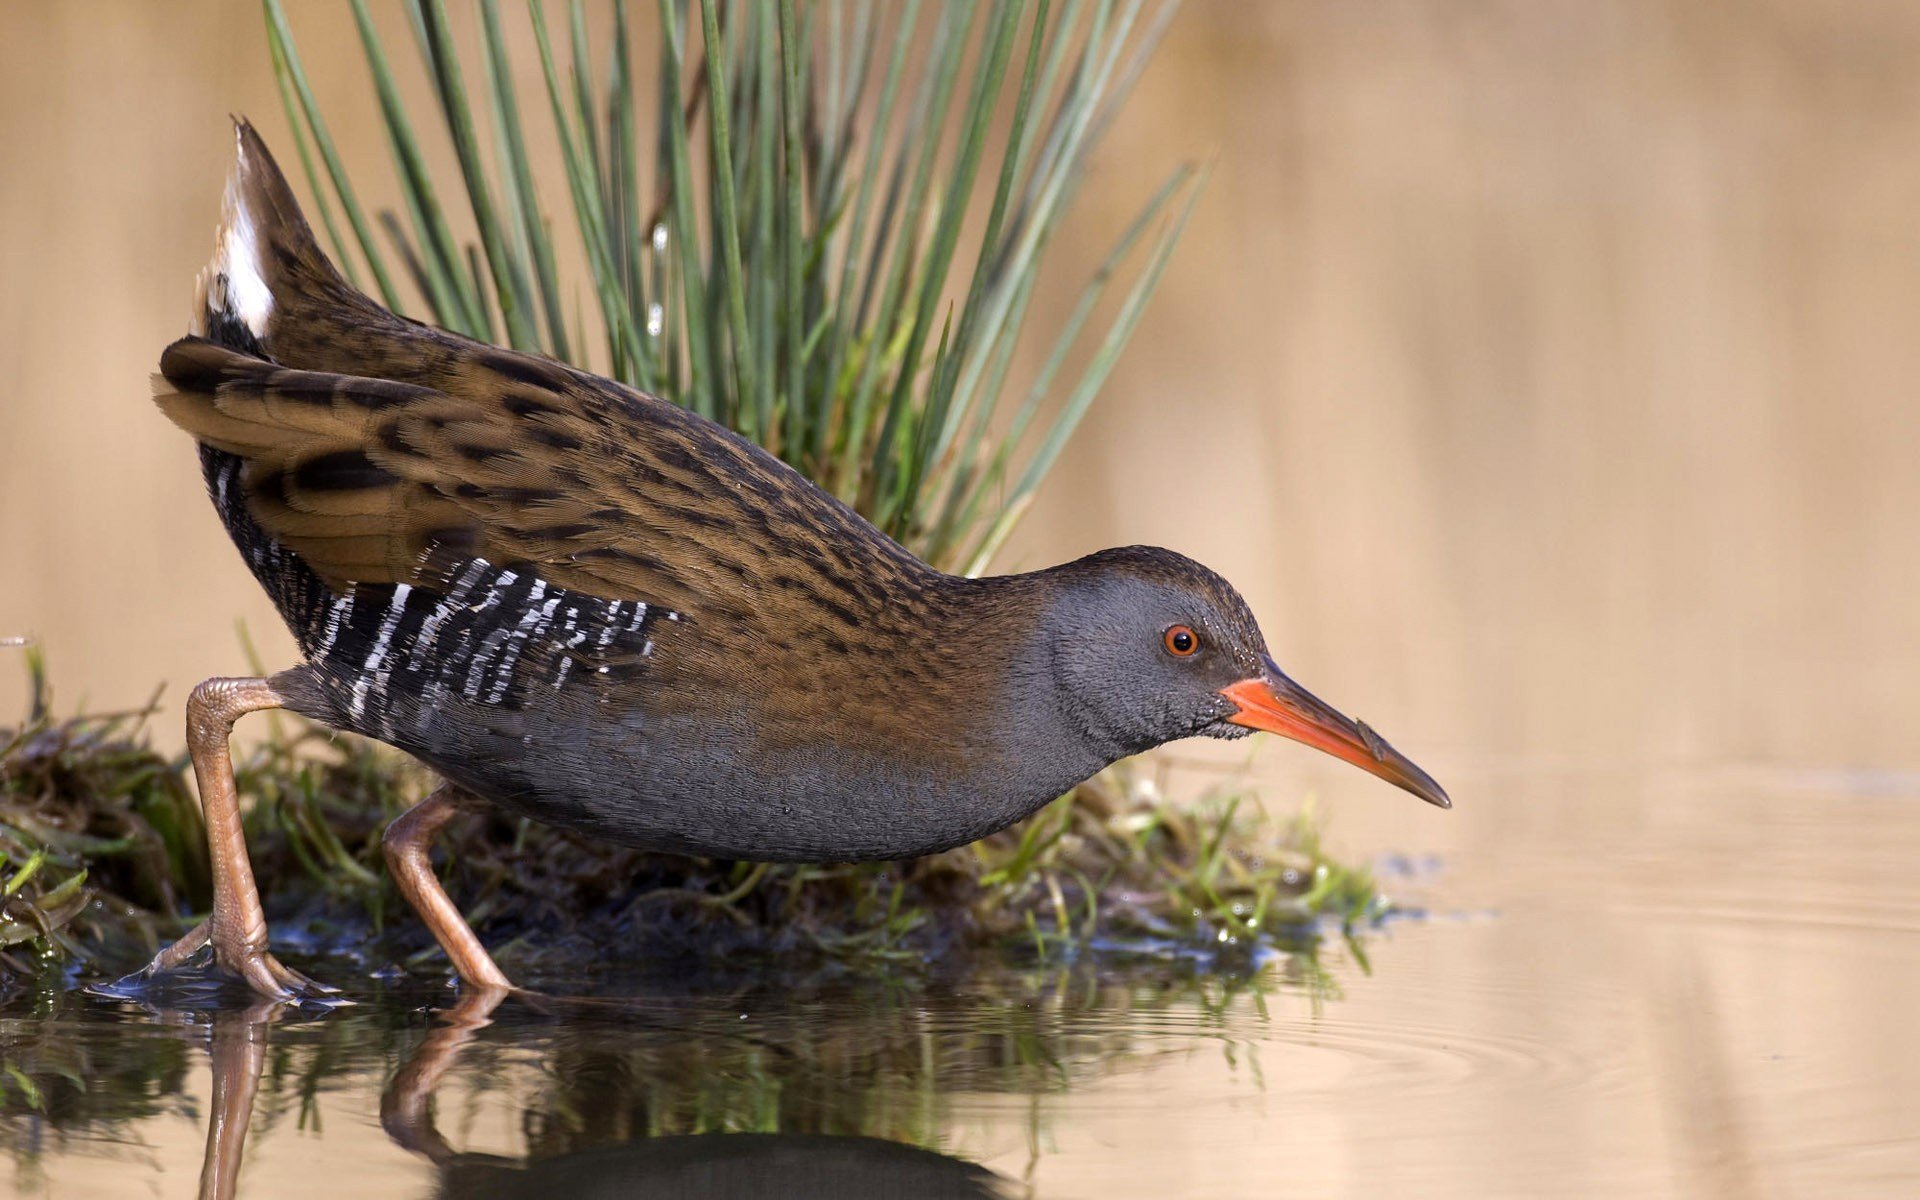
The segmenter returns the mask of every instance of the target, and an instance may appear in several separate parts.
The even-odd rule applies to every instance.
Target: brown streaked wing
[[[401,582],[436,587],[449,564],[469,556],[531,565],[550,583],[607,599],[640,600],[689,612],[739,616],[784,592],[832,598],[848,578],[879,581],[919,568],[917,562],[787,468],[737,437],[668,403],[539,359],[491,349],[442,366],[438,389],[381,379],[291,369],[194,337],[166,350],[155,399],[168,416],[200,440],[245,459],[242,481],[255,520],[331,584]]]

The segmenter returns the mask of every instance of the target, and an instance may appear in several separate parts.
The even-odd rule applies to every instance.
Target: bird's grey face
[[[1090,731],[1129,755],[1173,739],[1196,735],[1239,736],[1251,731],[1228,721],[1237,709],[1224,690],[1258,672],[1266,650],[1258,629],[1243,614],[1230,612],[1205,592],[1168,581],[1118,574],[1081,581],[1072,599],[1055,611],[1071,615],[1056,625],[1052,640],[1057,674],[1070,706]]]
[[[1440,785],[1366,726],[1337,712],[1288,678],[1268,654],[1264,637],[1243,600],[1229,584],[1200,564],[1167,551],[1131,549],[1080,560],[1049,619],[1049,638],[1065,708],[1091,738],[1117,758],[1186,736],[1238,737],[1262,729],[1302,742],[1354,764],[1438,806],[1451,807]]]

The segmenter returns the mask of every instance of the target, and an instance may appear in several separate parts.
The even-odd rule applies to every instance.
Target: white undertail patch
[[[226,313],[240,320],[255,337],[264,340],[273,305],[273,296],[265,275],[264,248],[255,215],[248,209],[242,180],[249,169],[244,144],[237,138],[236,162],[227,184],[214,255],[198,282],[201,313]],[[197,326],[194,332],[204,335],[209,331]]]
[[[227,301],[230,308],[256,337],[264,337],[273,305],[272,296],[261,269],[260,249],[253,222],[243,205],[235,205],[229,222],[222,231],[220,253],[223,272],[227,280]]]

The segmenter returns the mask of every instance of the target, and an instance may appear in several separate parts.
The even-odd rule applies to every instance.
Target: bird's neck
[[[898,579],[884,603],[818,618],[823,624],[789,662],[755,651],[752,663],[729,664],[728,670],[750,671],[758,681],[754,725],[765,748],[777,757],[784,751],[807,752],[827,729],[855,756],[925,764],[945,778],[968,780],[984,792],[1026,795],[1069,787],[1120,755],[1118,748],[1100,745],[1074,718],[1054,668],[1051,627],[1060,584],[1050,571],[972,580],[920,568],[913,578]]]
[[[1057,663],[1057,608],[1069,583],[1056,568],[1034,572],[977,579],[947,578],[943,585],[953,602],[927,623],[922,649],[936,661],[935,674],[949,684],[939,702],[956,729],[965,728],[964,743],[972,771],[980,783],[1051,798],[1138,748],[1116,744],[1075,708],[1075,699],[1063,685]]]

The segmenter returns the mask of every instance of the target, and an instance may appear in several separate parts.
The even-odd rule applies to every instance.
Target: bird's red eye
[[[1177,657],[1188,657],[1195,653],[1199,645],[1197,636],[1191,628],[1185,625],[1175,625],[1168,628],[1163,635],[1163,644],[1167,652]]]

